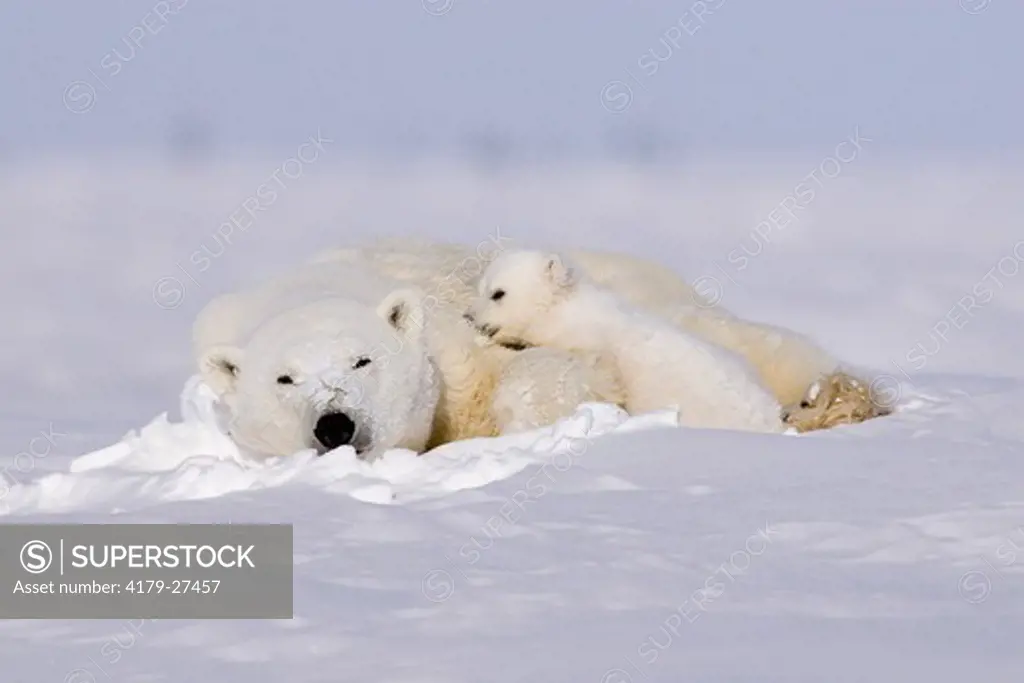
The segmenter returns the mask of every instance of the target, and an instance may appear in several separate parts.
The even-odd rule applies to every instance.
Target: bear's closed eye
[[[499,301],[505,296],[506,292],[502,289],[498,289],[493,292],[490,298],[494,301]]]
[[[353,365],[353,369],[359,369],[368,365],[371,363],[371,359],[367,357],[362,357],[355,361]]]

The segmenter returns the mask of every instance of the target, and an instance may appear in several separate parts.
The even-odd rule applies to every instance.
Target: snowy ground
[[[8,325],[0,328],[5,394],[0,439],[5,454],[0,512],[8,521],[286,521],[296,525],[294,621],[0,622],[0,680],[14,683],[132,681],[595,681],[1011,681],[1024,669],[1024,464],[1024,366],[1016,349],[1024,323],[1023,163],[894,161],[868,147],[833,178],[805,179],[831,150],[779,165],[696,163],[683,167],[544,167],[479,174],[455,165],[368,167],[325,161],[303,169],[249,228],[221,247],[212,235],[284,160],[188,169],[129,162],[53,164],[0,168],[0,242]],[[321,248],[376,235],[416,234],[475,243],[498,231],[514,240],[614,248],[661,260],[718,295],[731,310],[807,331],[849,362],[890,374],[902,389],[900,413],[864,425],[801,437],[681,430],[664,425],[637,431],[616,412],[590,407],[554,431],[513,443],[466,443],[421,460],[397,452],[370,468],[347,458],[285,460],[257,466],[237,462],[215,433],[179,423],[178,394],[192,372],[188,349],[190,319],[207,299],[230,286],[258,279]],[[799,213],[785,228],[758,228],[788,196],[800,196]],[[158,421],[132,443],[75,461],[74,457],[112,443],[168,410],[171,424]],[[212,253],[202,272],[189,259],[204,248]],[[192,396],[186,414],[202,408]]]

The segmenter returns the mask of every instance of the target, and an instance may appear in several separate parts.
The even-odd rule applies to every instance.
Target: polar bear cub
[[[625,409],[633,414],[668,408],[678,410],[680,423],[686,426],[777,433],[785,431],[779,402],[759,383],[753,370],[737,355],[679,330],[669,323],[632,306],[586,278],[559,254],[517,250],[501,255],[490,264],[478,282],[478,295],[465,316],[482,334],[505,346],[540,346],[602,354],[613,358],[625,389]]]

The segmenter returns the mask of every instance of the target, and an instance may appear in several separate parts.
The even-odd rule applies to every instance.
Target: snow
[[[874,160],[855,163],[825,185],[796,222],[763,238],[753,231],[817,162],[757,165],[695,163],[681,168],[542,167],[479,175],[458,166],[398,167],[318,166],[299,179],[203,272],[194,271],[189,254],[216,246],[212,234],[276,162],[189,169],[130,162],[55,164],[0,168],[1,219],[26,229],[3,231],[5,305],[14,324],[0,330],[6,398],[0,438],[10,457],[0,462],[0,514],[6,522],[288,522],[295,527],[295,619],[275,621],[0,621],[0,679],[14,683],[126,681],[595,681],[1011,681],[1024,669],[1024,465],[1024,365],[1016,348],[1024,320],[1021,163]],[[386,232],[478,243],[498,227],[513,238],[621,249],[663,261],[691,278],[714,278],[727,308],[808,332],[851,364],[887,373],[901,402],[894,416],[800,437],[675,428],[666,413],[630,418],[610,406],[588,405],[559,425],[527,435],[449,445],[423,457],[395,450],[374,464],[359,463],[349,451],[252,462],[222,435],[211,395],[192,375],[188,341],[190,320],[205,300],[233,285],[255,281],[320,249]],[[178,306],[154,303],[154,283],[167,276],[188,286]],[[744,244],[749,252],[760,251],[741,271],[727,255]]]
[[[73,459],[66,472],[54,472],[12,490],[4,500],[7,514],[14,515],[39,511],[58,512],[102,509],[107,501],[118,505],[108,511],[122,513],[139,505],[146,507],[158,502],[207,499],[242,491],[294,485],[312,486],[361,501],[385,504],[403,504],[483,486],[507,478],[531,466],[549,464],[557,470],[581,455],[591,440],[606,434],[679,425],[673,410],[632,417],[615,405],[584,404],[575,415],[550,428],[502,437],[466,440],[441,446],[422,457],[413,451],[397,449],[386,452],[380,460],[369,464],[357,458],[352,447],[343,447],[319,458],[313,448],[289,457],[256,458],[241,451],[229,438],[221,420],[215,395],[196,375],[187,382],[181,396],[181,421],[171,423],[163,413],[137,433],[133,431],[115,444]]]

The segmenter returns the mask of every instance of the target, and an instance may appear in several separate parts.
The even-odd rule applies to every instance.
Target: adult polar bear
[[[342,264],[331,262],[307,264],[259,285],[215,298],[200,312],[193,329],[194,350],[204,382],[219,396],[228,431],[239,445],[254,454],[287,455],[310,447],[322,453],[349,444],[367,460],[393,447],[421,450],[452,440],[549,424],[587,401],[621,402],[621,391],[613,373],[603,368],[597,354],[570,354],[550,349],[530,349],[521,353],[485,344],[462,318],[462,309],[442,305],[419,289],[403,288],[401,283],[359,263]]]
[[[359,289],[339,278],[336,267],[324,266],[298,269],[251,289],[219,297],[203,308],[193,329],[195,349],[204,381],[218,396],[228,418],[225,426],[238,445],[254,453],[285,456],[310,447],[322,452],[350,444],[360,456],[371,460],[388,448],[401,447],[422,451],[430,440],[440,393],[432,327],[425,326],[421,292],[394,288],[393,282],[367,271],[359,273]]]
[[[505,248],[499,240],[473,247],[404,241],[379,243],[325,252],[305,267],[260,286],[214,299],[198,317],[194,330],[195,351],[203,377],[229,408],[235,440],[271,455],[286,455],[303,447],[317,447],[316,431],[321,417],[343,411],[340,403],[327,413],[296,389],[278,386],[275,373],[303,349],[343,337],[361,344],[382,338],[385,321],[400,335],[411,335],[409,326],[394,325],[384,299],[395,290],[413,285],[422,298],[404,294],[401,321],[415,321],[424,331],[390,357],[380,383],[411,396],[423,394],[428,398],[403,404],[403,416],[368,414],[370,424],[389,423],[391,430],[371,429],[368,443],[357,444],[369,455],[393,445],[421,449],[456,439],[492,435],[503,428],[519,428],[552,420],[571,411],[582,399],[621,402],[621,389],[604,359],[536,348],[522,353],[483,343],[461,317],[475,294],[476,280],[488,262]],[[617,254],[577,252],[569,254],[589,278],[634,304],[747,358],[782,405],[798,401],[821,376],[838,372],[838,362],[808,340],[787,330],[742,320],[708,304],[671,271],[644,260]],[[341,311],[345,299],[378,317],[356,316],[345,322],[328,313],[331,323],[308,333],[302,327],[317,318],[307,306]],[[436,395],[424,389],[424,376],[400,377],[412,367],[437,374],[440,386]],[[349,343],[321,354],[352,360],[357,350]],[[338,418],[332,422],[334,441],[357,428]],[[433,406],[435,413],[429,435],[423,443],[422,413]],[[406,414],[418,416],[412,429],[418,436],[413,438],[399,425]],[[409,362],[405,353],[428,353],[430,363]],[[395,397],[386,396],[374,405],[385,406]],[[343,382],[357,369],[347,365]],[[377,326],[363,334],[359,326]],[[288,321],[307,321],[290,328]]]

